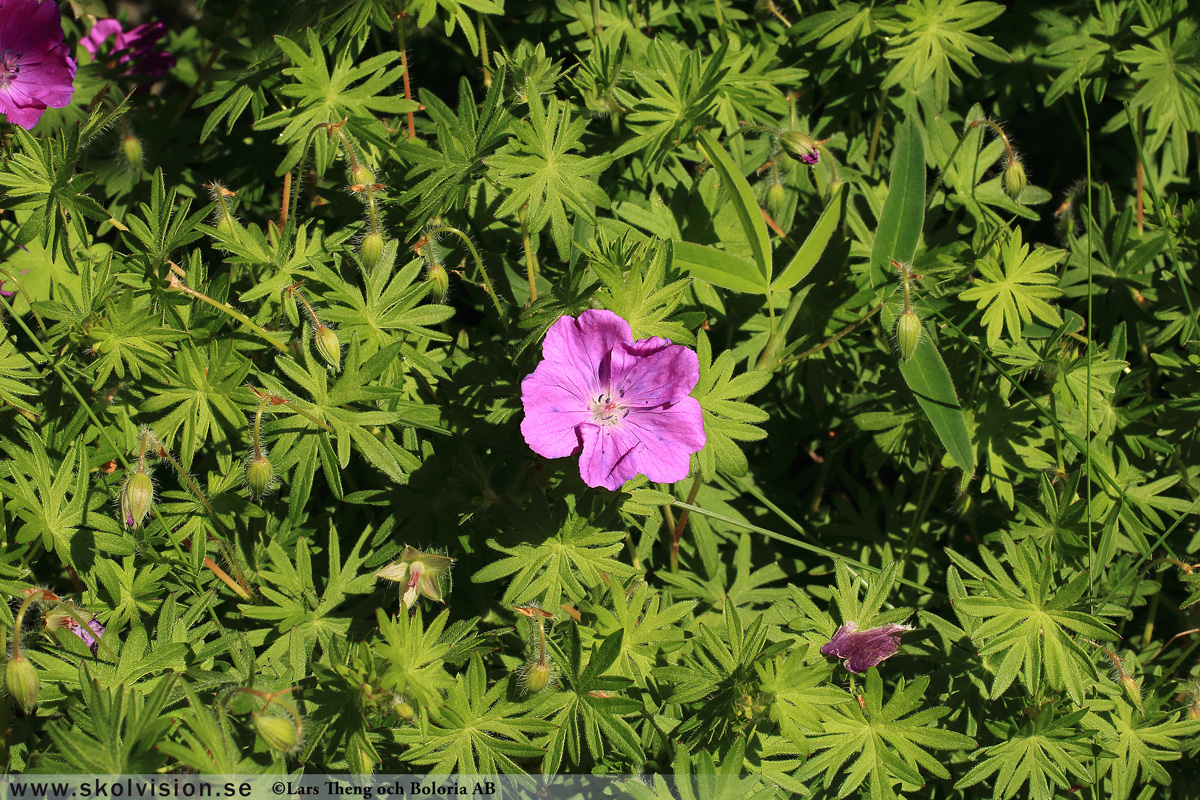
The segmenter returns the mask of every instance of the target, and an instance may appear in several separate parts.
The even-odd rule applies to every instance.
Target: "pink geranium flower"
[[[853,622],[847,622],[838,628],[831,640],[820,649],[821,654],[843,659],[844,665],[849,672],[862,673],[895,654],[899,650],[901,633],[912,630],[911,626],[893,623],[862,630]]]
[[[526,415],[520,427],[527,444],[538,454],[550,458],[580,455],[580,474],[587,485],[615,490],[640,472],[655,482],[673,483],[688,477],[691,455],[702,448],[706,441],[700,404],[689,395],[699,379],[698,357],[694,351],[658,337],[634,341],[629,323],[610,311],[589,309],[576,318],[563,316],[549,328],[543,346],[543,361],[522,383],[522,401]]]
[[[118,19],[99,19],[81,42],[94,58],[99,58],[104,44],[111,36],[114,40],[110,52],[115,64],[130,64],[124,75],[138,75],[153,80],[160,78],[176,63],[174,57],[168,52],[158,49],[157,43],[165,34],[165,26],[162,22],[146,23],[125,31]]]
[[[59,6],[52,0],[0,0],[0,113],[5,114],[7,121],[28,130],[35,126],[47,108],[62,108],[69,104],[73,94],[76,65],[64,40]]]

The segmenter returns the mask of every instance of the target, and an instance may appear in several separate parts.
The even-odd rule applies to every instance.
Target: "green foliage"
[[[4,122],[0,178],[0,593],[0,636],[21,696],[0,701],[0,767],[7,773],[503,773],[535,794],[556,774],[618,776],[612,791],[640,798],[954,798],[1195,797],[1200,720],[1195,610],[1200,603],[1198,417],[1200,212],[1191,149],[1200,129],[1197,21],[1188,0],[842,2],[501,2],[497,0],[299,0],[291,5],[205,0],[192,17],[164,18],[175,66],[154,82],[137,80],[136,63],[86,54],[80,39],[112,6],[63,3],[65,43],[77,63],[74,98],[29,131]],[[523,398],[550,326],[591,309],[623,318],[644,350],[653,337],[695,352],[703,443],[673,484],[634,477],[616,491],[586,485],[577,460],[615,356],[592,358],[565,392],[588,406],[566,412],[559,459],[531,451]],[[640,390],[692,378],[646,373]],[[852,674],[843,649],[859,646],[866,671]]]

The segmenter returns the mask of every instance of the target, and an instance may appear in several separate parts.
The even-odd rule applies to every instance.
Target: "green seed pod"
[[[246,483],[251,496],[256,499],[260,499],[267,493],[274,478],[274,468],[265,454],[259,454],[248,461],[245,470]]]
[[[142,144],[139,138],[128,132],[123,138],[121,144],[123,158],[133,170],[140,170],[142,166],[144,153]]]
[[[820,155],[817,142],[810,137],[796,131],[787,131],[780,138],[780,144],[782,148],[790,157],[807,165],[815,165],[819,160]]]
[[[340,362],[341,352],[339,338],[334,330],[326,326],[318,324],[314,337],[317,351],[324,361],[336,372],[340,370]]]
[[[901,358],[906,361],[912,358],[916,351],[922,334],[922,326],[919,316],[914,312],[910,310],[902,313],[897,323],[897,336],[898,346]]]
[[[521,684],[526,694],[535,694],[543,690],[549,685],[552,675],[552,669],[548,661],[535,661],[525,666],[521,676]]]
[[[17,655],[9,660],[6,669],[6,684],[9,694],[26,713],[31,713],[37,702],[39,691],[39,680],[37,671],[34,665],[21,655]]]
[[[120,495],[120,507],[122,520],[127,527],[135,530],[140,528],[151,509],[154,501],[154,489],[153,482],[147,473],[140,469],[126,479],[122,487]]]
[[[364,237],[360,247],[360,257],[364,267],[368,270],[372,270],[375,266],[381,256],[384,244],[382,235],[376,232],[371,232]]]
[[[290,752],[299,742],[299,733],[292,719],[288,717],[255,714],[252,718],[255,729],[260,738],[272,749],[281,753]]]
[[[358,164],[351,172],[351,181],[353,185],[373,185],[376,181],[374,172],[364,165]]]
[[[1019,160],[1014,158],[1008,165],[1005,170],[1003,176],[1003,185],[1006,192],[1011,198],[1015,200],[1019,198],[1027,183],[1026,174],[1023,165]]]

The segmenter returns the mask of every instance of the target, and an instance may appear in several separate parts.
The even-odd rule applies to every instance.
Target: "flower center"
[[[610,426],[619,423],[628,413],[628,408],[624,405],[622,393],[618,393],[614,398],[613,393],[603,393],[596,395],[590,404],[592,421],[597,424]]]
[[[0,51],[0,87],[7,87],[11,82],[20,72],[20,59],[23,54],[9,49]]]

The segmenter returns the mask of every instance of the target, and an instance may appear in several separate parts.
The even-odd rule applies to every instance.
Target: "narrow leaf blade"
[[[836,191],[805,240],[782,273],[771,286],[772,291],[783,291],[789,289],[801,281],[815,266],[823,253],[841,218],[844,186]]]
[[[753,263],[741,257],[708,246],[675,240],[673,244],[673,262],[676,267],[694,277],[720,287],[743,293],[756,294],[766,293],[766,284]]]
[[[939,439],[955,463],[968,474],[973,473],[974,467],[973,447],[964,412],[960,404],[950,375],[936,346],[928,335],[923,335],[912,358],[900,362],[900,370],[906,382],[932,424]]]
[[[771,249],[765,220],[746,179],[723,147],[705,132],[701,131],[699,135],[700,148],[717,170],[722,183],[730,197],[746,235],[755,262],[763,278],[762,289],[766,289],[771,277]]]
[[[909,262],[913,258],[919,241],[923,222],[925,191],[925,169],[923,144],[915,120],[911,118],[901,128],[897,136],[896,155],[887,196],[882,209],[872,251],[871,266],[873,284],[885,282],[891,272],[890,261]]]

